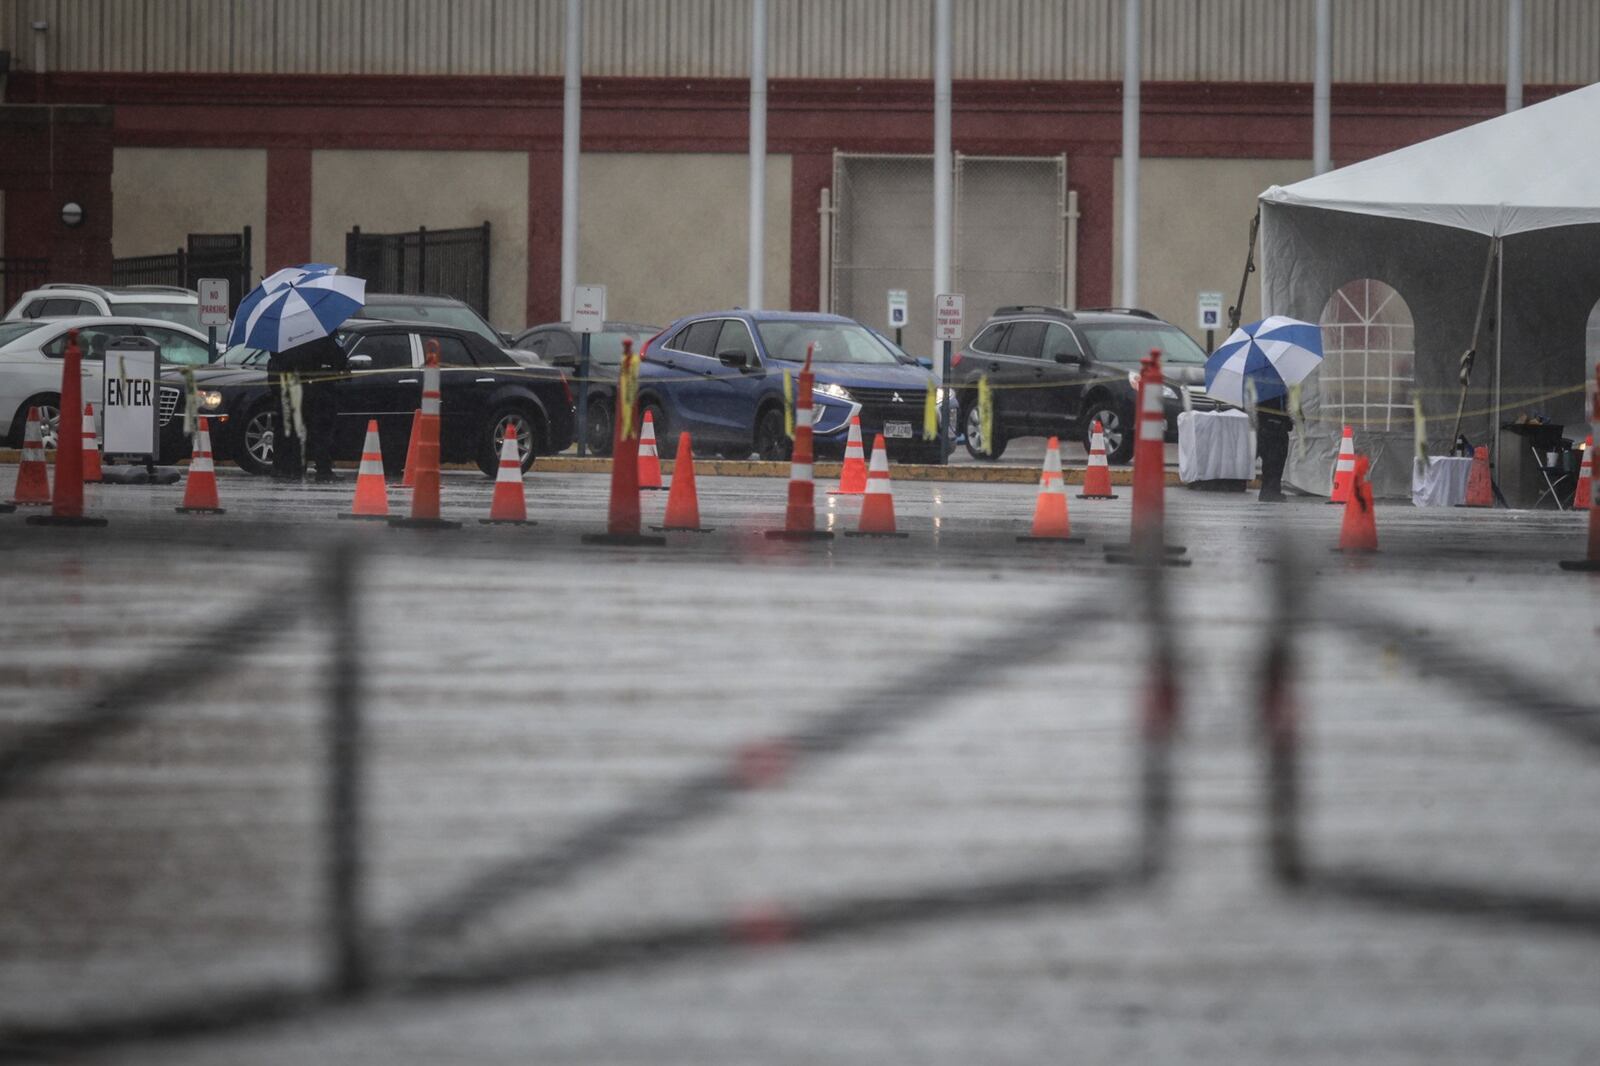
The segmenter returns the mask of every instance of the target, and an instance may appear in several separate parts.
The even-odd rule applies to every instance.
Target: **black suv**
[[[967,449],[977,459],[997,459],[1011,438],[1042,435],[1075,436],[1087,447],[1094,420],[1099,420],[1105,432],[1109,462],[1127,462],[1133,453],[1133,415],[1140,359],[1154,349],[1161,350],[1168,440],[1176,440],[1176,417],[1185,407],[1180,388],[1187,389],[1192,409],[1213,410],[1226,406],[1203,392],[1205,351],[1181,329],[1144,310],[1121,308],[1069,311],[1054,307],[1024,305],[998,308],[952,361]],[[978,380],[987,374],[993,398],[992,441],[983,441],[978,405]]]

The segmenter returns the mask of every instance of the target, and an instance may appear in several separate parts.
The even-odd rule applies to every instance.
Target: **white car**
[[[71,283],[51,283],[25,293],[7,312],[5,321],[32,319],[92,316],[157,319],[199,329],[198,294],[193,290],[176,286],[158,285],[141,285],[110,287]]]
[[[204,366],[211,362],[207,337],[198,330],[155,318],[82,316],[69,318],[0,321],[0,429],[10,447],[21,447],[29,407],[39,406],[45,419],[44,432],[46,447],[54,447],[59,416],[63,358],[69,331],[76,329],[83,358],[83,397],[98,406],[103,389],[103,354],[107,345],[124,336],[144,336],[159,343],[164,364]],[[174,413],[167,409],[168,396],[163,392],[161,417],[164,423]]]

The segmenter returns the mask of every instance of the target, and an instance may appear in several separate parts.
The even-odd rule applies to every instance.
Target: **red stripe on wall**
[[[303,148],[270,148],[267,153],[266,174],[266,268],[268,273],[283,266],[299,264],[310,261],[312,189],[311,150]]]

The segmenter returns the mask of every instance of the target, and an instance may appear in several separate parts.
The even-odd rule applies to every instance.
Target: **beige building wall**
[[[1240,160],[1145,158],[1139,162],[1140,195],[1138,305],[1185,329],[1203,343],[1197,324],[1197,293],[1216,290],[1225,293],[1225,307],[1234,303],[1245,262],[1250,223],[1259,194],[1273,184],[1289,184],[1312,176],[1311,160]],[[1115,167],[1115,230],[1112,271],[1115,305],[1127,303],[1121,289],[1123,247],[1121,193],[1121,161]],[[1259,273],[1250,277],[1243,309],[1244,321],[1260,318]]]
[[[663,325],[682,314],[747,304],[748,158],[741,154],[586,153],[581,160],[581,200],[579,230],[579,283],[607,285],[607,310],[610,317]],[[790,288],[791,159],[786,155],[770,155],[766,167],[764,306],[769,309],[788,309]]]
[[[353,225],[367,232],[386,233],[425,227],[443,229],[491,224],[490,321],[500,329],[515,330],[525,325],[528,276],[528,156],[522,152],[317,150],[312,153],[311,260],[344,264],[346,234]]]
[[[115,148],[113,154],[113,255],[119,257],[167,253],[185,245],[188,233],[230,233],[251,226],[253,280],[262,276],[265,256],[266,178],[266,151],[259,149]]]

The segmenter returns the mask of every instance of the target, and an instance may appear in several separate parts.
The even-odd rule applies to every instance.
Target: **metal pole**
[[[831,312],[831,282],[833,210],[831,203],[831,192],[827,187],[820,191],[819,216],[819,269],[818,312]]]
[[[357,641],[360,626],[353,604],[357,554],[349,543],[340,543],[329,551],[324,562],[321,582],[332,656],[328,664],[326,741],[328,745],[327,810],[327,864],[328,942],[331,947],[329,989],[338,998],[355,998],[365,991],[371,978],[366,950],[361,886],[363,871],[361,844],[362,739],[360,705],[360,651]]]
[[[950,230],[952,183],[951,124],[952,93],[951,88],[951,0],[935,0],[934,97],[934,248],[933,283],[936,296],[950,291],[951,234]]]
[[[749,227],[747,305],[748,309],[757,310],[763,307],[764,274],[764,207],[767,117],[767,53],[766,0],[751,0],[752,19],[749,152]]]
[[[576,283],[578,226],[578,194],[580,139],[582,43],[582,0],[567,0],[566,9],[565,70],[563,124],[562,230],[561,247],[561,321],[571,322],[573,310],[573,290]]]
[[[1522,0],[1507,0],[1507,59],[1506,108],[1507,112],[1521,109],[1523,105],[1523,7]]]
[[[1077,190],[1069,190],[1067,212],[1067,239],[1063,302],[1063,307],[1069,310],[1075,310],[1077,302],[1078,250],[1078,227],[1080,216]]]
[[[1317,0],[1315,26],[1315,53],[1313,138],[1314,174],[1321,175],[1331,168],[1331,0]]]
[[[1140,0],[1125,0],[1125,44],[1123,92],[1122,255],[1121,304],[1136,307],[1139,299],[1138,288],[1139,205],[1138,195],[1140,151],[1140,97],[1141,65]]]
[[[580,458],[587,454],[588,384],[591,367],[591,333],[580,333],[580,353],[578,367],[577,427],[577,453]]]

